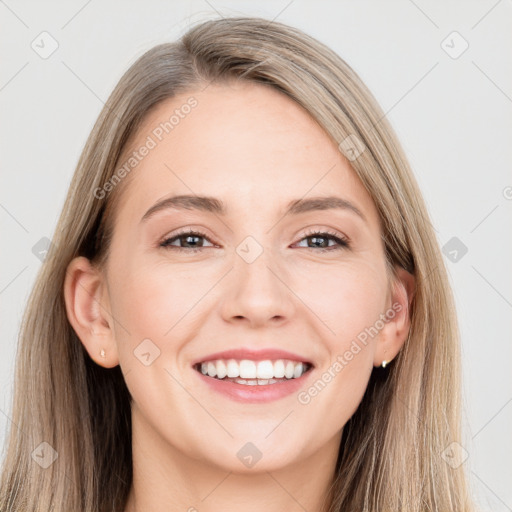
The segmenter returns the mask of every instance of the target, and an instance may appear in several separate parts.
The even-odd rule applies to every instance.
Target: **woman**
[[[104,107],[80,158],[51,246],[29,301],[20,337],[11,431],[2,476],[1,511],[108,511],[211,510],[408,511],[472,511],[463,465],[449,462],[460,440],[460,354],[455,310],[446,272],[422,196],[398,142],[378,105],[354,71],[327,47],[292,27],[262,19],[238,17],[205,22],[191,29],[177,43],[160,45],[147,52],[125,73]]]

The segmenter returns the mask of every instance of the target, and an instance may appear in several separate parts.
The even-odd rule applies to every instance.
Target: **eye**
[[[186,230],[165,239],[158,246],[175,250],[195,253],[206,247],[200,239],[207,240],[211,243],[207,235],[200,231]],[[320,252],[330,251],[350,248],[350,243],[348,239],[336,233],[315,230],[307,233],[300,241],[311,239],[312,243],[318,245],[308,246],[305,248],[312,249],[316,249]],[[177,246],[174,242],[183,243],[186,246]],[[334,242],[334,245],[326,245],[330,241]]]
[[[319,231],[313,231],[307,233],[304,238],[301,239],[301,241],[311,239],[312,243],[318,245],[309,246],[308,244],[307,248],[313,249],[317,248],[319,252],[331,251],[335,250],[346,249],[350,248],[350,243],[347,238],[342,236],[335,233]],[[329,246],[324,245],[330,241],[336,242],[334,243],[336,244]]]
[[[187,230],[179,233],[171,237],[164,239],[159,245],[162,247],[169,248],[174,250],[190,252],[194,253],[200,250],[205,247],[202,242],[197,240],[203,238],[201,239],[209,240],[205,234],[198,231]],[[183,242],[189,246],[182,247],[174,245],[174,241]]]

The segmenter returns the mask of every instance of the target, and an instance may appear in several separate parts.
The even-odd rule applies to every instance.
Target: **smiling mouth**
[[[198,363],[193,366],[194,369],[203,375],[217,380],[252,386],[259,386],[283,383],[300,378],[312,369],[313,365],[309,363],[282,359],[273,361],[269,360],[258,361],[248,360],[239,360],[232,359],[228,360],[217,360]]]

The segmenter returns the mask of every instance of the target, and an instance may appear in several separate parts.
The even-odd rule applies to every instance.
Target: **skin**
[[[388,279],[378,213],[371,198],[343,155],[316,122],[299,105],[272,88],[245,82],[235,82],[182,94],[164,102],[150,113],[134,139],[131,149],[140,147],[154,128],[192,95],[199,103],[132,171],[116,216],[111,251],[105,269],[94,268],[81,256],[70,263],[65,284],[65,297],[69,320],[93,360],[108,369],[120,364],[132,397],[133,455],[134,480],[125,512],[176,510],[223,511],[319,511],[333,476],[342,430],[362,399],[373,367],[394,358],[405,341],[410,326],[408,308],[413,292],[414,278],[401,269],[396,284]],[[238,403],[209,389],[190,366],[197,358],[230,348],[278,348],[298,353],[314,363],[315,381],[345,352],[356,337],[396,303],[402,308],[346,365],[307,405],[299,402],[295,393],[276,401],[260,404]],[[141,217],[160,198],[178,194],[208,195],[221,199],[229,208],[226,216],[194,210],[165,209],[141,224]],[[320,210],[282,217],[285,205],[295,198],[335,195],[351,201],[364,213],[365,221],[349,210]],[[305,238],[312,228],[350,239],[351,247],[323,253],[318,247],[339,247],[333,240]],[[160,355],[147,367],[133,354],[137,346],[147,337],[160,349]],[[252,236],[264,251],[249,264],[235,250],[247,236]],[[173,240],[174,249],[158,245],[185,227],[200,228],[208,238]],[[243,465],[236,453],[249,441],[263,454],[251,469]],[[179,252],[174,248],[202,246],[200,252]]]

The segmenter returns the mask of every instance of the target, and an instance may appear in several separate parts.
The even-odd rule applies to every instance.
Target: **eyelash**
[[[336,247],[332,247],[315,249],[314,247],[307,247],[307,249],[312,249],[321,252],[329,252],[335,250],[349,249],[352,246],[347,238],[339,236],[335,233],[317,230],[309,231],[298,241],[313,237],[319,237],[333,240],[339,245]],[[199,231],[185,230],[169,238],[164,239],[159,245],[161,247],[168,248],[182,252],[195,253],[201,251],[205,247],[193,248],[171,246],[170,243],[184,236],[197,236],[206,239],[212,243],[211,241],[205,233]]]

